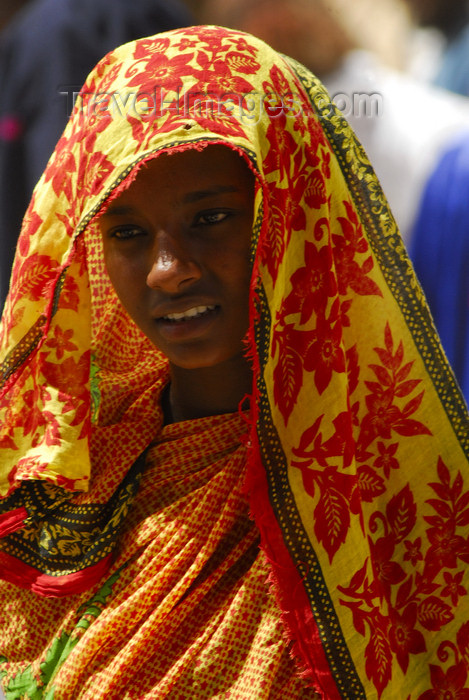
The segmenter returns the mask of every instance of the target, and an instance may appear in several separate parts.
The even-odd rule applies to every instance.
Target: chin
[[[224,364],[226,360],[215,358],[207,358],[206,356],[202,358],[196,358],[192,357],[186,358],[169,358],[169,362],[172,367],[184,370],[196,371],[197,370],[204,370]]]
[[[244,353],[244,348],[235,353],[231,352],[220,352],[211,354],[207,352],[195,353],[189,350],[187,354],[176,356],[167,356],[169,360],[170,366],[183,370],[188,370],[192,371],[213,369],[220,368],[228,364],[245,364],[246,360]]]

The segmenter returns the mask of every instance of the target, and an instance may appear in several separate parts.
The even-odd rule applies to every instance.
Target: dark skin
[[[211,145],[202,151],[190,150],[170,155],[162,154],[141,169],[129,188],[113,201],[100,220],[106,266],[113,285],[122,303],[137,325],[169,359],[171,382],[163,401],[166,423],[233,412],[252,387],[252,372],[245,355],[244,337],[248,327],[248,307],[251,270],[250,251],[254,202],[254,177],[242,156],[225,146]]]
[[[251,393],[252,383],[252,370],[246,361],[240,364],[235,357],[210,369],[202,368],[196,373],[190,370],[184,371],[181,367],[179,371],[173,372],[168,400],[164,403],[165,423],[176,422],[194,418],[235,412],[247,394]]]

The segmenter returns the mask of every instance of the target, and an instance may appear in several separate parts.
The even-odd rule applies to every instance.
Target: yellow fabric
[[[106,505],[139,456],[161,429],[159,394],[167,379],[166,360],[141,336],[120,306],[105,275],[94,218],[107,200],[128,185],[142,161],[170,148],[200,148],[217,141],[239,151],[257,174],[249,351],[254,370],[246,487],[287,634],[311,684],[326,698],[433,699],[442,687],[464,694],[469,653],[468,417],[382,192],[362,149],[315,77],[250,36],[216,28],[193,28],[160,35],[121,47],[104,59],[89,77],[67,129],[34,193],[20,240],[10,294],[2,322],[1,355],[4,382],[0,402],[1,490],[7,516],[28,481],[48,482],[60,487],[60,498],[82,489],[72,503]],[[38,569],[56,580],[74,570],[86,577],[90,561],[61,564],[49,548],[49,561]],[[2,540],[3,553],[16,557],[29,530],[18,531]],[[59,618],[68,603],[37,601],[45,619]],[[109,518],[121,526],[131,505],[130,500]],[[93,553],[93,565],[109,554],[104,545]],[[80,643],[92,638],[93,621]],[[47,514],[41,513],[41,525],[47,529]],[[31,594],[14,591],[17,601]]]

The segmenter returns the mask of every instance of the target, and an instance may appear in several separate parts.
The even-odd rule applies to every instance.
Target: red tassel
[[[21,507],[6,513],[0,514],[0,538],[8,535],[19,530],[23,527],[28,516],[27,510],[23,507]]]
[[[22,588],[30,590],[39,596],[49,598],[59,598],[79,594],[91,588],[106,575],[110,567],[112,556],[108,555],[96,564],[71,574],[55,576],[44,574],[14,557],[4,552],[0,552],[0,578]]]

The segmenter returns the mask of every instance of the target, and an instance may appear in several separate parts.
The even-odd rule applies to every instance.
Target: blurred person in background
[[[0,41],[0,311],[3,306],[9,283],[11,266],[21,223],[33,190],[64,128],[71,110],[74,92],[79,90],[90,70],[105,53],[126,42],[158,32],[193,24],[193,16],[180,0],[36,0],[30,3],[4,28]]]
[[[467,0],[413,0],[403,0],[410,9],[412,18],[421,30],[416,32],[411,41],[411,52],[410,69],[414,74],[431,80],[434,84],[456,93],[469,96],[469,4]]]

